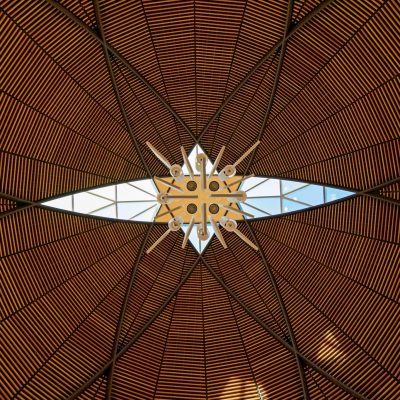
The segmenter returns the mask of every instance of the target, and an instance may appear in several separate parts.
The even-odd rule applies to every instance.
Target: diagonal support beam
[[[160,102],[190,136],[195,142],[196,138],[189,127],[172,107],[166,99],[151,85],[149,81],[126,60],[114,47],[107,43],[104,37],[102,37],[84,23],[66,8],[56,1],[54,0],[45,0],[51,5],[81,28],[107,49],[110,54],[111,54],[123,63],[126,68],[151,92],[155,95]]]
[[[297,356],[302,359],[303,362],[314,369],[320,374],[345,391],[353,396],[354,398],[362,400],[367,400],[367,398],[351,388],[341,381],[337,379],[327,372],[325,371],[309,359],[284,340],[277,334],[255,314],[244,304],[241,300],[225,283],[222,279],[201,255],[202,263],[206,266],[209,271],[226,292],[240,305],[247,314],[251,317],[267,332],[279,342],[296,357]]]
[[[300,21],[285,33],[281,39],[270,49],[259,60],[229,94],[222,103],[218,109],[207,123],[198,137],[196,143],[199,144],[203,136],[223,111],[227,105],[237,93],[248,81],[269,58],[279,49],[298,31],[306,25],[317,15],[333,2],[335,0],[324,0]]]
[[[131,272],[130,278],[125,292],[125,296],[122,304],[118,322],[117,325],[111,356],[112,363],[107,372],[107,382],[106,399],[111,399],[112,387],[115,365],[115,361],[118,349],[118,345],[123,324],[130,296],[134,283],[138,268],[144,252],[151,231],[154,226],[154,221],[150,227],[149,227],[143,240],[138,254]]]
[[[257,137],[257,141],[260,141],[262,138],[272,110],[274,103],[276,94],[279,84],[282,69],[286,52],[289,31],[292,23],[292,19],[294,0],[289,0],[287,14],[286,26],[280,49],[280,56],[275,74],[274,82],[272,87],[270,96],[268,104],[259,133]],[[243,175],[246,175],[254,160],[258,149],[256,148],[252,153],[247,164],[245,171]]]
[[[140,338],[161,314],[175,297],[179,291],[189,278],[195,268],[198,264],[202,258],[200,254],[196,260],[189,269],[182,279],[177,285],[174,289],[169,296],[159,308],[147,322],[126,345],[119,351],[105,364],[88,380],[78,389],[70,396],[66,400],[71,400],[75,399],[94,383],[98,379],[109,370],[110,367],[118,361],[118,359],[124,355]]]
[[[292,346],[296,353],[295,356],[302,387],[304,399],[308,400],[310,398],[305,375],[304,366],[302,361],[298,354],[298,348],[295,336],[284,302],[277,283],[271,267],[267,260],[264,252],[259,242],[257,237],[250,224],[245,218],[244,220],[246,225],[250,232],[254,242],[258,247],[260,256],[270,279],[274,292],[279,304],[281,312],[284,318],[289,334]]]
[[[106,44],[103,31],[99,8],[97,0],[94,0],[93,3],[94,6],[100,41],[103,51],[109,75],[112,85],[113,89],[120,111],[124,120],[126,128],[132,140],[137,153],[145,170],[149,179],[152,175],[150,169],[144,158],[138,142],[129,121],[128,115],[122,101],[122,98],[118,87],[113,69],[111,63],[109,51]]]

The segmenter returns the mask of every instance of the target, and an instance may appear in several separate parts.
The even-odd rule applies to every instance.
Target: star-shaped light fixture
[[[257,142],[250,148],[233,164],[227,165],[217,173],[217,169],[226,147],[222,147],[209,173],[205,170],[208,158],[204,153],[198,153],[195,158],[194,169],[185,150],[181,147],[182,156],[189,175],[184,174],[182,167],[177,164],[171,164],[151,143],[145,142],[157,158],[169,169],[171,178],[154,177],[154,182],[159,190],[157,201],[160,205],[158,213],[155,217],[155,221],[168,223],[168,230],[154,243],[145,251],[149,253],[171,233],[183,228],[183,224],[188,224],[182,244],[182,249],[186,246],[192,231],[196,225],[197,238],[201,241],[208,241],[210,237],[208,225],[212,226],[214,232],[223,247],[228,248],[219,226],[230,232],[233,232],[254,249],[258,250],[257,246],[237,228],[237,220],[241,220],[245,216],[252,218],[254,216],[238,208],[238,204],[247,200],[246,191],[238,190],[241,183],[252,176],[240,176],[235,178],[237,165],[243,161],[261,142]]]

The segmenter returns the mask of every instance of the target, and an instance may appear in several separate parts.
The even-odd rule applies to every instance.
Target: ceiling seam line
[[[112,62],[110,56],[105,40],[99,6],[98,0],[93,0],[93,4],[95,12],[96,21],[97,23],[98,29],[97,29],[99,36],[96,35],[100,40],[103,51],[103,53],[107,67],[108,73],[115,96],[122,116],[126,126],[126,128],[132,140],[138,156],[149,178],[153,177],[152,176],[149,166],[145,160],[136,137],[131,126],[127,112],[123,103],[121,95],[112,66]]]
[[[369,287],[358,281],[340,272],[316,259],[312,258],[293,247],[290,246],[272,237],[257,229],[253,228],[254,232],[258,232],[259,234],[264,236],[280,245],[284,246],[297,254],[302,255],[306,257],[322,267],[327,270],[332,272],[332,273],[340,276],[358,286],[362,287],[362,288],[379,296],[392,303],[395,303],[396,305],[400,305],[400,303],[394,299],[391,298],[384,294],[379,292],[374,289]],[[310,226],[318,227],[314,225]]]
[[[161,66],[156,48],[154,43],[153,36],[148,20],[146,11],[143,2],[143,0],[141,0],[141,4],[143,13],[146,21],[147,29],[148,30],[153,49],[154,53],[160,73],[166,96],[166,100],[170,105],[170,101],[167,88]],[[181,139],[178,127],[176,118],[172,115],[174,123],[176,130],[177,136]],[[180,140],[181,144],[183,142]]]
[[[277,49],[281,47],[284,41],[284,35],[279,41],[275,43],[271,49],[252,67],[246,75],[237,85],[223,102],[218,109],[210,119],[206,125],[203,129],[197,140],[197,144],[199,144],[203,136],[208,130],[215,120],[221,113],[225,107],[236,94],[246,83],[254,74],[264,63],[268,59],[274,54]],[[286,40],[290,39],[294,34],[304,26],[317,15],[321,12],[335,0],[324,0],[309,13],[300,21],[294,25],[292,27],[286,36]]]
[[[225,293],[227,296],[229,303],[229,304],[233,317],[240,340],[245,356],[248,365],[250,370],[250,372],[254,382],[259,400],[263,400],[260,394],[259,386],[258,386],[256,377],[252,366],[250,360],[248,353],[239,324],[236,316],[232,302],[232,298],[229,294],[229,293],[225,291]],[[221,273],[222,275],[222,270]]]
[[[338,154],[334,156],[320,160],[318,160],[302,166],[281,172],[280,171],[280,175],[275,175],[270,178],[277,178],[291,180],[290,178],[282,177],[282,174],[286,174],[291,173],[313,166],[327,162],[340,159],[341,158],[358,153],[359,152],[374,148],[380,146],[390,144],[394,142],[398,142],[400,138],[393,138],[376,143],[360,148],[356,149],[343,153]],[[355,192],[359,190],[352,188],[343,189],[348,190]],[[312,181],[304,181],[307,183],[312,183]],[[257,163],[262,160],[258,159]],[[326,187],[331,185],[327,184]],[[298,181],[300,180],[295,179]],[[254,162],[253,165],[254,167]],[[316,183],[319,184],[321,183]]]
[[[263,249],[260,245],[259,241],[249,222],[245,219],[245,223],[253,239],[259,250],[261,259],[268,274],[270,280],[277,300],[282,314],[283,316],[289,333],[291,344],[296,352],[295,356],[303,393],[304,400],[308,400],[310,397],[307,384],[304,367],[303,363],[298,354],[298,348],[296,339],[286,307],[271,267],[267,260]]]
[[[136,164],[130,160],[120,155],[112,150],[88,137],[85,136],[81,133],[62,122],[57,120],[53,117],[38,109],[36,107],[29,104],[12,94],[4,90],[3,91],[4,94],[18,103],[40,115],[49,120],[71,132],[89,142],[95,145],[109,153],[112,154],[120,159],[125,161],[133,166],[138,167],[136,168],[142,169],[142,167]],[[118,123],[118,126],[125,131],[125,127]]]
[[[111,399],[112,385],[113,380],[115,365],[115,356],[118,350],[118,346],[122,327],[123,324],[128,303],[133,286],[137,271],[143,255],[148,238],[154,226],[154,224],[150,225],[142,241],[142,243],[131,272],[128,284],[125,292],[125,296],[122,305],[121,303],[120,313],[117,325],[114,336],[113,347],[111,353],[111,360],[113,360],[107,374],[107,378],[106,399]]]
[[[60,164],[58,164],[55,162],[44,160],[34,157],[22,154],[15,153],[8,150],[0,149],[0,153],[31,161],[48,165],[55,167],[62,168],[66,170],[70,170],[74,172],[80,172],[93,177],[100,178],[112,181],[114,178],[109,176],[99,174],[99,173],[89,171]],[[145,172],[143,168],[133,164],[134,165],[141,170]]]
[[[166,150],[167,150],[172,160],[176,161],[171,152],[170,148],[166,144],[164,139],[160,133],[159,132],[159,131],[149,114],[144,107],[132,87],[127,77],[119,64],[117,62],[117,67],[119,72],[126,84],[129,90],[132,94],[139,105],[139,106],[147,118],[150,124],[153,128],[156,134],[157,134]],[[179,134],[178,137],[181,145],[180,137]]]
[[[130,239],[113,250],[100,258],[95,260],[94,262],[88,265],[84,268],[72,275],[68,278],[64,280],[60,283],[48,290],[16,310],[9,314],[5,317],[1,319],[0,324],[12,318],[19,313],[24,310],[36,303],[47,296],[55,290],[63,286],[81,274],[85,272],[93,267],[98,263],[104,260],[108,257],[114,254],[126,246],[130,244],[139,237],[143,235],[143,231],[141,233]]]
[[[294,355],[297,354],[303,361],[303,362],[311,367],[333,383],[341,388],[348,393],[352,395],[356,398],[362,400],[368,400],[366,397],[356,391],[345,384],[324,370],[320,367],[297,350],[297,351],[288,343],[284,340],[277,334],[255,314],[246,306],[243,302],[225,283],[203,257],[201,257],[204,264],[217,281],[229,294],[246,312],[252,318],[267,332],[285,347],[289,351]]]
[[[370,96],[376,94],[374,93],[384,88],[389,85],[399,77],[399,74],[396,74],[381,83],[350,102],[344,105],[326,117],[318,121],[286,142],[280,145],[273,150],[258,159],[254,160],[254,164],[259,162],[272,155],[284,147],[293,142],[304,135],[306,135],[316,129],[336,116],[341,114],[365,99]]]
[[[158,281],[160,275],[165,267],[165,265],[167,261],[171,255],[174,248],[178,240],[177,236],[174,241],[174,243],[169,250],[168,254],[165,258],[164,262],[160,270],[158,271],[154,281],[152,283],[148,291],[147,290],[146,296],[141,303],[138,311],[136,315],[132,320],[126,330],[125,334],[121,339],[122,344],[124,343],[126,339],[129,335],[133,326],[136,321],[136,319],[142,310],[151,292]]]
[[[266,127],[270,126],[277,117],[291,104],[294,99],[296,99],[299,94],[303,92],[308,85],[329,65],[341,51],[347,47],[347,46],[365,27],[377,14],[383,7],[387,3],[382,3],[374,12],[373,14],[369,16],[367,20],[362,23],[356,30],[335,52],[329,59],[328,61],[321,66],[318,70],[301,88],[285,105],[271,120],[271,121]]]
[[[294,5],[294,0],[289,0],[288,4],[286,26],[284,33],[283,40],[282,44],[280,48],[280,56],[277,67],[275,73],[275,77],[270,96],[268,104],[259,133],[257,137],[257,141],[261,141],[264,135],[266,126],[272,111],[273,106],[275,102],[276,94],[279,86],[281,74],[283,67],[287,46],[288,40],[288,35],[292,22],[293,9]],[[258,148],[256,148],[251,154],[244,173],[245,176],[251,167],[256,156]]]
[[[400,378],[398,378],[394,375],[384,366],[380,362],[375,359],[373,355],[372,355],[348,333],[343,329],[338,326],[334,320],[323,312],[319,307],[314,304],[314,302],[307,297],[291,282],[285,277],[282,274],[278,273],[282,280],[283,280],[292,288],[308,303],[309,303],[316,312],[320,314],[340,332],[368,358],[373,361],[376,365],[395,381],[400,384]]]
[[[47,50],[32,37],[32,35],[27,32],[25,28],[22,27],[19,23],[15,21],[13,17],[9,15],[9,13],[3,9],[2,10],[8,19],[9,18],[22,33],[29,38],[31,42],[43,52],[51,61],[54,64],[66,74],[75,85],[79,87],[79,88],[87,96],[104,112],[119,126],[123,129],[123,125],[117,120],[115,116],[114,116],[86,89],[57,61],[54,58]]]
[[[146,86],[149,91],[153,93],[162,104],[176,119],[180,123],[184,129],[192,138],[195,142],[196,139],[190,129],[180,116],[155,88],[151,85],[149,81],[128,62],[118,51],[105,41],[104,41],[91,29],[71,12],[63,6],[54,0],[46,0],[47,2],[65,16],[71,20],[77,25],[93,37],[97,41],[103,45],[106,49],[123,63],[136,77],[140,82]]]
[[[65,400],[74,400],[96,381],[99,377],[103,375],[111,365],[114,362],[118,361],[135,343],[160,315],[166,308],[175,297],[178,292],[188,279],[200,260],[202,255],[199,255],[188,271],[159,309],[157,311],[147,322],[141,329],[120,351],[118,351],[114,359],[110,360],[106,363],[88,380],[70,396]]]
[[[172,308],[170,320],[168,326],[167,333],[164,344],[163,349],[163,351],[158,370],[156,382],[154,386],[153,400],[155,400],[161,372],[162,368],[162,365],[164,361],[167,344],[171,329],[173,318],[174,315],[177,302],[178,294],[177,294],[175,298],[174,303]],[[187,252],[186,250],[182,269],[181,278],[182,280],[182,275],[186,261],[187,256]],[[174,244],[176,245],[177,240]]]
[[[108,297],[117,287],[123,280],[128,273],[128,270],[121,278],[98,303],[94,307],[77,325],[62,341],[41,364],[39,368],[37,368],[33,374],[27,379],[13,396],[12,399],[18,398],[18,396],[32,381],[42,370],[52,359],[67,343],[68,341],[84,324],[96,311]]]
[[[270,315],[275,322],[277,326],[281,332],[283,336],[287,336],[284,330],[279,322],[268,306],[264,301],[264,300],[258,290],[253,283],[245,270],[236,255],[233,251],[231,247],[229,247],[233,257],[234,257],[237,264],[246,277],[248,281],[254,290],[258,295],[258,296],[265,307],[268,311]],[[221,273],[222,275],[222,270]]]
[[[228,72],[228,76],[226,81],[223,95],[222,99],[224,99],[225,98],[230,78],[234,60],[239,42],[243,24],[243,20],[244,21],[248,3],[246,0],[243,10],[240,22],[240,24],[236,38],[234,50],[232,54],[232,57],[230,62],[230,66]],[[218,118],[215,130],[215,135],[214,135],[210,151],[210,153],[212,153],[215,145],[215,140],[219,127],[220,122],[220,118]]]

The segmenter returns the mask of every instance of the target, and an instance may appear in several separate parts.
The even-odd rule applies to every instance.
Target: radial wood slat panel
[[[353,209],[364,216],[363,224],[365,234],[372,222],[366,207],[378,201],[371,199],[353,199],[324,208],[329,211],[322,219],[313,217],[314,212],[322,216],[322,209],[290,216],[256,222],[252,224],[260,243],[271,259],[274,272],[277,277],[301,350],[337,376],[370,398],[390,398],[398,393],[399,382],[395,380],[400,374],[400,365],[392,351],[400,345],[399,325],[400,318],[399,295],[399,243],[388,243],[382,238],[371,239],[352,232],[345,232],[346,229],[329,228],[329,219],[337,220],[337,215],[346,215],[340,212],[347,207],[347,215]],[[396,206],[381,204],[382,232],[389,231],[392,219],[388,217]],[[351,217],[346,219],[347,231],[351,228]],[[363,380],[355,373],[362,369],[364,376]],[[319,244],[317,252],[314,244],[317,239]],[[370,385],[364,381],[376,383]]]
[[[23,33],[25,38],[24,43],[28,40],[38,47],[38,53],[54,63],[60,79],[68,77],[73,85],[79,88],[93,104],[97,106],[102,113],[113,122],[123,126],[123,120],[119,110],[111,84],[101,46],[91,35],[83,34],[83,30],[44,1],[42,2],[15,0],[7,0],[4,9],[8,16]],[[45,103],[44,96],[50,93],[48,88],[39,102],[39,91],[31,99],[37,98],[38,103],[61,118],[68,118],[69,122],[78,121],[78,114],[63,114],[63,108],[58,109],[58,104]],[[37,77],[44,73],[49,64],[48,62],[35,72]],[[24,91],[19,92],[27,97],[31,87],[27,86]],[[16,87],[21,87],[25,82],[13,82]],[[34,66],[25,66],[26,70],[32,72]],[[42,88],[48,82],[42,81]],[[97,121],[92,117],[91,124]],[[21,51],[16,57],[23,55]]]
[[[328,399],[343,400],[352,400],[353,396],[345,392],[340,388],[325,378],[320,375],[311,368],[307,368],[306,373],[308,386],[310,393],[311,399],[316,400],[324,400]]]
[[[0,197],[0,214],[15,209],[17,206],[16,202]]]
[[[260,131],[274,79],[277,64],[279,57],[271,57],[271,59],[262,66],[225,108],[223,112],[208,132],[204,134],[201,143],[205,150],[215,159],[222,146],[227,146],[221,161],[221,166],[232,164],[250,147],[254,144]],[[246,166],[246,160],[237,167],[238,174],[243,173]]]
[[[259,151],[251,169],[256,174],[261,172],[271,176],[282,176],[359,189],[366,189],[392,178],[400,168],[396,154],[399,150],[399,130],[400,122],[397,110],[400,108],[398,97],[399,86],[400,60],[397,49],[400,43],[397,33],[399,10],[394,1],[387,1],[377,12],[333,58],[299,93],[268,126],[265,132],[265,139],[259,147]],[[379,155],[382,151],[391,155],[382,159]],[[303,68],[290,66],[291,72]],[[299,40],[302,45],[305,43],[300,32]],[[357,174],[349,173],[352,168],[357,169]],[[293,85],[292,78],[289,85]]]
[[[138,266],[130,298],[128,302],[123,325],[121,330],[120,345],[126,344],[142,327],[168,297],[197,258],[197,255],[191,246],[182,251],[181,246],[183,238],[183,232],[173,232],[166,239],[149,254],[144,255]],[[166,230],[166,226],[155,226],[150,234],[148,241],[149,245],[157,240]]]
[[[97,28],[95,13],[93,4],[93,0],[59,0],[59,3],[62,5],[79,18],[80,20],[93,29]]]
[[[8,3],[3,6],[6,13],[2,15],[5,27],[3,38],[6,67],[3,72],[4,106],[2,110],[4,126],[8,133],[1,144],[3,163],[8,167],[2,169],[2,190],[18,197],[34,200],[113,181],[130,179],[143,174],[128,133],[121,124],[119,112],[115,111],[115,98],[106,69],[101,47],[91,39],[82,37],[80,30],[50,9],[38,3],[27,12],[27,3]]]
[[[379,191],[382,196],[388,197],[400,201],[400,182],[389,185],[385,187]]]
[[[222,247],[216,238],[212,239],[209,249],[204,256],[205,260],[214,267],[215,271],[219,274],[234,293],[236,293],[245,304],[272,329],[284,339],[288,340],[289,336],[288,331],[266,269],[260,257],[249,247],[244,248],[239,237],[233,233],[223,232],[225,240],[229,247],[230,251],[226,252]],[[243,227],[239,228],[247,237],[251,237],[250,233]],[[252,260],[248,263],[244,260]]]
[[[82,400],[101,400],[106,399],[107,377],[104,375],[101,377],[94,383],[83,393],[78,397],[77,398],[77,399]]]
[[[145,159],[154,174],[165,175],[169,174],[165,167],[154,155],[145,144],[147,140],[162,153],[168,160],[172,164],[177,164],[181,165],[183,162],[180,147],[182,144],[188,153],[194,143],[188,134],[175,122],[173,118],[165,109],[154,97],[147,88],[142,85],[122,63],[117,60],[113,60],[112,63],[115,76],[120,93],[122,102],[127,113],[135,137],[138,142]]]

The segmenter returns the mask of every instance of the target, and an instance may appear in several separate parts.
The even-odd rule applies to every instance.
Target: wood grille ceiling
[[[2,5],[2,118],[0,186],[1,272],[0,398],[9,399],[153,399],[394,399],[400,397],[400,279],[399,222],[400,120],[400,6],[397,0],[333,0],[205,1],[3,0]],[[180,145],[188,152],[196,142],[214,159],[222,145],[228,146],[221,164],[232,163],[259,138],[260,148],[240,166],[238,173],[285,178],[341,187],[357,193],[351,198],[291,214],[239,223],[239,228],[262,249],[257,254],[234,235],[223,232],[230,249],[224,250],[214,237],[201,257],[191,247],[181,250],[182,232],[169,236],[149,256],[144,253],[147,244],[155,241],[166,229],[166,225],[106,220],[41,207],[41,200],[104,185],[168,173],[144,145],[148,139],[173,162],[181,164]]]

